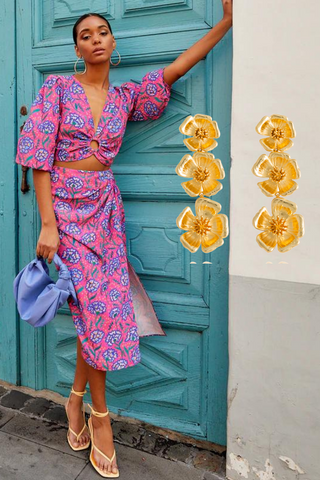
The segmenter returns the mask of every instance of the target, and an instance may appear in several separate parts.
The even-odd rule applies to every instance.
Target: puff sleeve
[[[31,106],[30,110],[30,114],[20,134],[17,146],[16,163],[35,169],[47,171],[51,171],[53,166],[55,150],[60,118],[60,100],[62,95],[61,80],[59,76],[51,74],[45,80]]]
[[[128,121],[141,121],[150,119],[154,120],[159,118],[168,104],[171,93],[171,86],[164,81],[164,67],[148,72],[143,76],[141,83],[125,82],[122,86],[127,95],[128,101]]]

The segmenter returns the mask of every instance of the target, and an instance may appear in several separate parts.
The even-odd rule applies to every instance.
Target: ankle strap
[[[71,393],[73,393],[81,397],[84,396],[85,393],[87,393],[87,390],[85,390],[82,392],[78,392],[73,389],[73,386],[71,389]]]
[[[109,412],[108,407],[106,412],[98,412],[94,410],[92,406],[88,403],[87,405],[90,407],[91,411],[92,414],[98,417],[104,417],[109,414]]]

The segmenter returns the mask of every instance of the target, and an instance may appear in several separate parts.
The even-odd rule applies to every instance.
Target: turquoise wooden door
[[[142,362],[134,368],[107,373],[107,402],[112,411],[131,416],[196,437],[225,444],[227,361],[227,287],[228,240],[217,252],[205,256],[199,251],[193,255],[183,248],[179,240],[181,232],[176,225],[175,219],[185,206],[193,204],[192,199],[186,195],[174,170],[178,162],[187,151],[178,127],[187,115],[201,113],[212,115],[218,122],[222,133],[221,144],[215,153],[222,159],[227,173],[229,160],[230,90],[230,41],[227,36],[218,47],[173,85],[172,96],[168,108],[159,120],[147,122],[129,122],[122,147],[112,167],[124,201],[129,258],[153,301],[167,337],[151,337],[142,339]],[[110,78],[113,85],[128,80],[138,82],[148,70],[166,65],[205,34],[221,16],[220,1],[215,8],[210,0],[162,1],[127,0],[123,1],[17,0],[17,85],[18,129],[28,117],[20,114],[22,105],[29,107],[37,91],[48,74],[72,74],[76,58],[72,40],[72,26],[79,16],[88,11],[103,12],[111,23],[121,57],[121,65],[111,68]],[[44,329],[35,330],[20,321],[21,383],[37,389],[48,388],[67,396],[73,379],[76,357],[76,332],[67,306],[61,310],[53,322]],[[27,176],[32,189],[24,195],[19,191],[19,269],[34,258],[40,223],[30,169]],[[218,200],[223,204],[223,212],[228,214],[228,178]],[[211,265],[203,264],[203,260],[212,261]],[[21,181],[20,166],[17,180]]]

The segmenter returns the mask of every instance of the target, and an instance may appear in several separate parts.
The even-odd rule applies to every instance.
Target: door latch
[[[30,189],[30,186],[27,181],[27,172],[29,168],[30,167],[24,166],[22,164],[22,177],[20,190],[21,190],[23,194],[27,193]],[[27,115],[27,108],[24,106],[22,106],[20,110],[20,113],[23,115]],[[22,130],[26,122],[25,122],[21,125],[20,130],[20,134]]]

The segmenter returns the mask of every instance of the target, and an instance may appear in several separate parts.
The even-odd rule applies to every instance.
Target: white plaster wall
[[[251,0],[234,1],[233,44],[233,91],[232,95],[231,164],[230,263],[230,274],[262,278],[272,278],[316,284],[320,283],[320,146],[319,138],[320,122],[320,2],[316,0],[305,2],[298,0]],[[255,132],[255,127],[264,115],[279,114],[287,116],[294,124],[297,134],[292,148],[285,152],[296,159],[301,171],[298,190],[286,198],[298,204],[297,212],[305,217],[305,233],[298,246],[285,253],[280,253],[277,248],[269,254],[256,243],[256,236],[261,232],[252,226],[252,219],[262,206],[266,206],[270,214],[272,197],[265,196],[256,184],[262,180],[252,174],[251,168],[262,153],[268,154],[258,140],[264,137]]]
[[[320,286],[275,280],[231,276],[229,294],[230,301],[229,344],[230,358],[228,392],[227,461],[227,475],[229,479],[238,480],[245,478],[249,480],[320,480],[319,456],[320,438],[320,324],[319,320],[320,304]],[[290,469],[281,457],[289,458],[297,470]],[[306,473],[299,475],[298,467]],[[268,460],[272,468],[265,467]]]
[[[229,345],[227,477],[232,480],[319,480],[320,414],[320,146],[319,140],[320,86],[320,1],[282,0],[234,0],[233,45],[233,92],[232,96],[230,240]],[[256,241],[259,231],[252,226],[252,219],[263,205],[271,212],[271,197],[264,196],[257,185],[260,179],[252,174],[251,168],[260,155],[266,152],[258,141],[262,137],[255,132],[255,127],[262,117],[271,114],[285,115],[293,122],[297,133],[293,147],[286,152],[298,162],[302,176],[298,181],[299,189],[287,198],[298,204],[298,212],[305,218],[305,233],[298,246],[282,255],[277,249],[269,253],[260,248]]]

